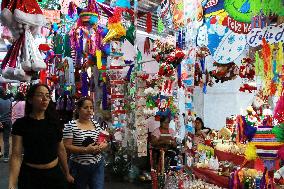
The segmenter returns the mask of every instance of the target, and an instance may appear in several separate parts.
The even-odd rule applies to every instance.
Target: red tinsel
[[[113,23],[117,23],[121,22],[122,18],[122,13],[125,12],[129,13],[130,17],[131,15],[131,20],[134,21],[134,14],[133,10],[125,8],[116,7],[114,10],[113,15],[114,16],[109,17],[108,22],[109,24]]]
[[[282,92],[282,94],[279,99],[274,110],[274,119],[275,119],[280,123],[284,123],[284,92]]]
[[[248,58],[243,58],[242,63],[244,65],[240,66],[240,71],[239,76],[242,78],[246,78],[250,80],[253,80],[255,76],[255,67],[254,67],[252,59]]]
[[[51,49],[48,44],[40,44],[38,48],[40,51],[47,51],[51,50]]]
[[[247,92],[252,93],[252,91],[257,90],[257,87],[249,85],[250,84],[243,84],[243,86],[241,86],[239,90],[240,92],[244,92],[249,91]]]
[[[152,15],[149,11],[147,14],[146,23],[146,31],[147,33],[151,33],[152,31]]]
[[[144,47],[144,54],[148,54],[146,55],[150,54],[150,47],[151,49],[150,41],[149,37],[147,37],[145,38]]]
[[[262,52],[264,63],[264,70],[266,74],[270,72],[271,70],[271,50],[269,45],[265,39],[264,37],[262,40],[263,44],[263,48]]]
[[[174,67],[172,65],[165,63],[161,64],[161,65],[159,69],[158,75],[162,76],[171,77],[174,73]]]
[[[113,23],[117,23],[121,22],[122,17],[122,13],[124,9],[122,8],[117,7],[114,9],[113,16],[111,17],[109,17],[108,22],[109,24]]]
[[[47,76],[46,70],[41,70],[39,76],[40,74],[40,83],[45,84],[46,84],[47,80],[46,82]]]

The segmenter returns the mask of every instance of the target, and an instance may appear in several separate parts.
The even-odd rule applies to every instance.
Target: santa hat
[[[1,21],[5,26],[9,27],[9,28],[15,37],[19,37],[18,33],[22,33],[24,29],[22,24],[32,26],[31,30],[36,31],[38,26],[42,26],[46,24],[46,20],[36,0],[6,0],[2,0],[1,9]],[[14,22],[16,21],[17,23]]]
[[[33,26],[43,26],[46,22],[46,20],[36,0],[10,0],[12,1],[7,0],[3,0],[1,5],[2,13],[3,16],[8,16],[8,20],[12,20],[11,19],[12,14],[16,22]]]

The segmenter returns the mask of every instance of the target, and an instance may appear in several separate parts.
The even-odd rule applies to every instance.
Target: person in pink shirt
[[[15,97],[15,101],[12,104],[12,123],[13,123],[18,119],[22,117],[24,117],[25,109],[25,98],[23,93],[19,92],[20,93],[17,93]]]
[[[170,148],[176,146],[175,137],[175,131],[169,127],[170,119],[168,116],[161,116],[160,119],[160,127],[156,129],[152,132],[151,143],[153,147],[162,148]]]
[[[154,130],[151,134],[151,135],[152,156],[154,164],[154,168],[159,170],[162,167],[159,167],[159,163],[161,159],[160,149],[161,151],[162,149],[165,153],[164,161],[165,165],[166,170],[167,169],[171,166],[175,166],[177,162],[174,160],[177,153],[176,151],[177,146],[175,138],[175,131],[169,127],[170,120],[170,116],[161,116],[160,119],[160,127]]]

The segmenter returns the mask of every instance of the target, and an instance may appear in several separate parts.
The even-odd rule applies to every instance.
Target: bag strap
[[[18,100],[12,107],[11,109],[13,109],[19,102]]]

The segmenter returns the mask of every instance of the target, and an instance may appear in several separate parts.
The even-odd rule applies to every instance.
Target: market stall
[[[283,54],[284,28],[284,6],[282,1],[246,0],[240,1],[218,0],[150,0],[115,0],[61,1],[44,0],[32,2],[27,9],[22,9],[23,1],[2,1],[1,12],[1,44],[6,54],[1,63],[0,82],[7,91],[13,93],[19,90],[25,93],[30,84],[38,82],[46,84],[51,87],[56,108],[63,122],[71,121],[76,100],[84,96],[91,96],[97,111],[94,119],[104,121],[110,115],[107,128],[110,134],[112,149],[107,159],[108,168],[115,174],[129,181],[151,182],[152,189],[169,188],[189,189],[194,188],[257,188],[261,189],[279,187],[283,182],[283,177],[284,119],[284,58]]]

